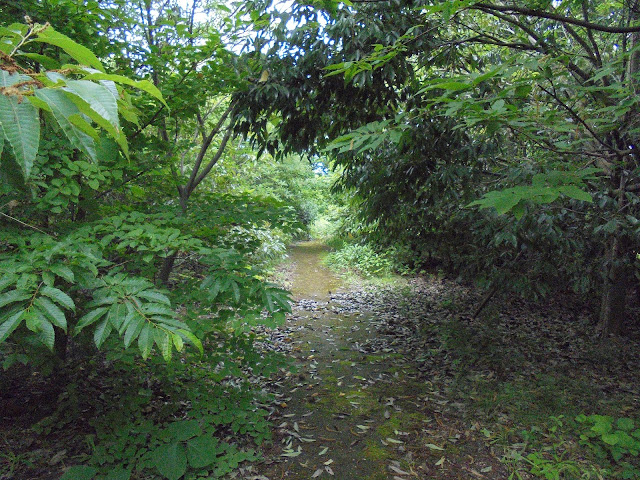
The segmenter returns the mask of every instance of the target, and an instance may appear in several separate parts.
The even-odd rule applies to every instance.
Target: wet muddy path
[[[285,327],[287,343],[298,370],[277,385],[280,409],[277,421],[277,433],[268,466],[264,464],[259,479],[297,479],[334,478],[342,480],[375,480],[405,478],[427,478],[427,470],[441,469],[444,463],[443,448],[437,445],[445,438],[429,439],[442,422],[438,412],[446,402],[415,367],[407,356],[412,354],[395,347],[396,337],[385,331],[385,320],[394,315],[387,312],[383,316],[377,311],[375,295],[352,286],[341,285],[340,279],[320,264],[325,247],[318,243],[306,242],[293,247],[290,253],[290,287],[294,295],[295,305]],[[422,465],[426,451],[431,466]]]

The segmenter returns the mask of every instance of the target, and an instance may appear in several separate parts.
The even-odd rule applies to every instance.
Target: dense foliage
[[[352,5],[298,3],[286,11],[256,3],[252,4],[272,20],[255,39],[263,54],[255,56],[270,76],[239,95],[245,122],[238,125],[269,149],[312,150],[324,146],[344,169],[339,186],[356,192],[361,200],[360,211],[374,241],[397,245],[407,251],[407,261],[420,264],[433,263],[496,287],[536,295],[569,290],[601,299],[600,330],[619,333],[625,319],[626,298],[636,280],[637,222],[637,63],[638,9],[635,2],[434,2],[397,2],[356,2]],[[280,112],[283,120],[271,130],[265,127],[273,112]]]

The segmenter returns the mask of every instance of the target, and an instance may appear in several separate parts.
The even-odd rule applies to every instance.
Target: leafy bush
[[[358,244],[349,244],[336,251],[329,254],[326,260],[327,264],[332,267],[341,270],[354,270],[360,275],[365,277],[389,275],[392,271],[393,263],[386,255],[375,252],[371,246]]]

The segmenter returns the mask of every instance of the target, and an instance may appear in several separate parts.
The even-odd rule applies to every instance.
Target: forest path
[[[412,362],[419,352],[408,353],[400,348],[401,337],[385,330],[386,320],[400,314],[380,306],[376,293],[345,285],[319,262],[327,247],[317,242],[305,242],[295,246],[290,250],[289,273],[295,304],[283,330],[298,371],[277,384],[280,407],[275,440],[266,465],[257,468],[259,480],[333,478],[341,480],[375,480],[419,478],[447,479],[486,478],[473,467],[446,468],[444,452],[448,440],[458,434],[451,425],[445,425],[441,412],[447,402]],[[408,287],[398,301],[412,301]],[[490,465],[484,462],[478,469]]]

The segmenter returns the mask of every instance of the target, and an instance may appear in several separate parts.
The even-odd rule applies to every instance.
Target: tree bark
[[[607,336],[611,334],[616,335],[621,334],[626,315],[626,303],[627,295],[630,284],[628,281],[629,277],[629,269],[625,262],[625,252],[623,251],[622,242],[618,237],[612,240],[607,260],[607,269],[603,287],[600,315],[598,328],[602,336]]]

